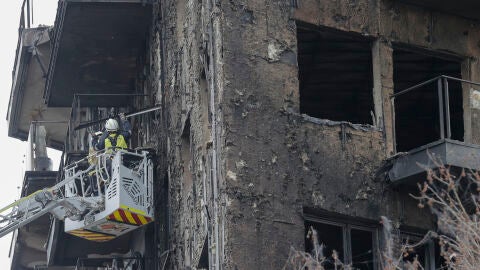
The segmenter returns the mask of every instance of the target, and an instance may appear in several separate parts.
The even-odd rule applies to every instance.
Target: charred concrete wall
[[[159,112],[155,128],[156,132],[155,145],[158,154],[157,187],[158,209],[166,209],[165,213],[159,213],[159,221],[156,225],[160,247],[158,254],[158,267],[162,268],[164,264],[171,269],[183,269],[198,268],[198,264],[208,267],[209,261],[208,251],[210,246],[214,245],[211,234],[214,217],[213,186],[214,162],[218,160],[214,151],[212,136],[212,124],[213,120],[211,95],[213,78],[211,67],[213,59],[210,45],[211,37],[207,32],[210,22],[211,9],[206,2],[186,0],[176,1],[158,1],[154,13],[154,22],[149,49],[150,66],[147,79],[152,97],[164,108]]]
[[[462,78],[478,81],[479,67],[478,57],[480,48],[478,42],[480,35],[478,22],[446,14],[436,12],[432,10],[403,4],[398,1],[338,1],[334,3],[322,3],[308,0],[301,2],[293,12],[292,19],[306,22],[316,25],[331,27],[337,29],[359,33],[377,38],[380,44],[390,48],[395,44],[403,44],[438,52],[448,52],[463,57],[462,68]],[[471,103],[472,97],[472,88],[464,86],[465,141],[478,143],[478,134],[473,134],[479,130],[472,127],[478,123],[478,119],[473,118],[477,113],[475,106]],[[388,66],[384,66],[381,78],[384,97],[391,91],[393,78]],[[392,65],[391,52],[387,52],[380,57],[383,65]],[[389,113],[390,107],[385,100],[383,105],[386,119]],[[385,119],[385,128],[388,136],[390,120]]]
[[[480,29],[474,21],[386,0],[330,1],[251,0],[239,1],[213,0],[167,0],[156,3],[148,57],[146,92],[163,108],[151,121],[150,140],[158,155],[157,183],[157,209],[167,209],[158,213],[155,236],[159,244],[158,263],[173,269],[199,268],[252,269],[280,269],[287,258],[290,246],[304,249],[305,214],[336,213],[349,217],[376,221],[384,214],[397,224],[431,229],[432,219],[424,219],[427,213],[418,209],[406,192],[392,189],[378,172],[386,158],[393,154],[393,143],[390,95],[393,91],[393,53],[396,43],[454,55],[462,58],[462,78],[480,80],[479,49]],[[317,119],[300,114],[297,50],[297,26],[299,22],[363,35],[372,39],[374,125],[358,125]],[[478,93],[465,85],[463,89],[464,102],[465,138],[467,142],[480,143]]]
[[[395,43],[463,56],[462,73],[464,78],[475,79],[480,73],[478,62],[480,33],[476,22],[390,1],[363,0],[359,1],[219,1],[223,17],[222,32],[225,85],[222,100],[224,110],[225,158],[225,192],[223,197],[226,207],[225,249],[226,269],[280,269],[286,260],[290,246],[304,249],[304,216],[306,207],[342,214],[346,216],[376,220],[382,215],[388,216],[397,224],[428,228],[432,226],[431,220],[425,219],[426,213],[418,209],[414,200],[405,192],[395,190],[387,186],[384,180],[374,177],[383,161],[392,154],[392,122],[389,95],[393,93],[393,70],[392,53]],[[304,22],[314,25],[355,33],[374,38],[373,54],[374,62],[374,96],[377,125],[364,127],[318,120],[299,114],[299,90],[297,59],[296,22]],[[470,104],[471,88],[464,87],[464,110],[466,142],[478,142],[478,116]]]

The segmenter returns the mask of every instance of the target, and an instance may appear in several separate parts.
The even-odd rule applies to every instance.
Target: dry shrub
[[[295,248],[291,247],[289,256],[286,264],[283,268],[283,270],[325,270],[325,263],[327,262],[334,267],[335,270],[355,270],[354,268],[341,262],[335,249],[330,257],[324,256],[324,250],[325,246],[319,242],[317,231],[312,227],[310,227],[307,236],[308,241],[311,241],[313,248],[311,253],[297,250]],[[396,258],[393,257],[395,246],[392,230],[392,226],[390,220],[383,216],[381,222],[383,225],[384,238],[386,241],[383,252],[379,252],[381,260],[380,265],[382,270],[422,270],[424,269],[416,257],[412,262],[403,262],[403,256],[407,255],[410,251],[412,249],[419,245],[423,244],[427,237],[425,239],[414,245],[402,245],[401,255]]]
[[[333,263],[333,269],[338,270],[355,270],[355,268],[340,261],[339,257],[336,251],[334,250],[332,255],[327,258],[324,254],[325,246],[320,243],[317,232],[313,227],[310,227],[307,236],[308,241],[311,241],[313,248],[311,253],[297,250],[295,248],[291,247],[289,256],[286,264],[282,270],[325,270],[325,264],[328,262],[331,266]],[[395,241],[393,237],[393,228],[389,219],[382,216],[381,223],[383,226],[383,236],[385,240],[385,243],[383,251],[378,251],[380,262],[380,269],[385,270],[422,270],[424,269],[416,257],[411,261],[404,261],[403,257],[408,255],[415,247],[422,245],[431,238],[431,235],[426,235],[420,242],[413,244],[406,244],[402,245],[399,255],[396,257],[392,256],[395,252]]]
[[[404,261],[403,258],[408,256],[409,254],[413,252],[415,248],[423,244],[431,237],[427,235],[420,241],[414,244],[404,244],[402,245],[398,256],[394,256],[395,245],[395,241],[393,237],[393,227],[390,220],[387,217],[383,216],[381,218],[381,222],[383,230],[383,237],[385,241],[384,248],[383,252],[380,252],[380,264],[382,270],[422,270],[424,269],[420,262],[419,263],[418,257],[414,257],[413,261]]]
[[[476,171],[469,171],[463,170],[457,175],[451,173],[451,168],[444,165],[437,159],[430,157],[438,169],[425,168],[427,172],[427,181],[419,185],[420,195],[413,197],[419,200],[419,208],[428,206],[437,219],[438,232],[430,232],[419,242],[415,244],[403,244],[399,253],[395,251],[395,241],[393,237],[391,222],[386,217],[382,217],[383,232],[385,241],[383,251],[379,251],[380,265],[382,270],[424,270],[417,257],[411,262],[402,260],[415,248],[424,244],[431,239],[438,241],[440,248],[440,253],[446,264],[442,269],[459,270],[476,270],[480,268],[480,174]],[[292,247],[284,270],[298,270],[302,269],[315,270],[325,270],[324,266],[326,261],[333,262],[336,270],[351,270],[350,265],[344,265],[338,258],[335,251],[330,258],[326,258],[323,253],[324,247],[319,241],[315,229],[310,228],[308,236],[313,245],[313,250],[311,254],[303,251],[299,251]]]
[[[426,168],[427,172],[427,181],[420,185],[419,183],[420,196],[413,196],[419,200],[419,207],[423,207],[428,206],[437,219],[438,233],[434,235],[438,240],[441,251],[441,255],[447,263],[447,268],[457,270],[476,270],[480,268],[480,210],[479,205],[480,177],[477,171],[469,171],[463,170],[456,175],[451,172],[451,168],[445,166],[437,159],[431,156],[432,160],[438,168],[434,170]]]
[[[291,247],[289,256],[286,264],[283,268],[283,270],[301,270],[305,269],[312,270],[325,270],[324,266],[327,261],[334,265],[334,270],[352,270],[348,265],[344,265],[339,259],[338,253],[334,250],[332,255],[329,257],[324,257],[324,250],[325,246],[319,242],[317,231],[312,227],[310,227],[307,236],[308,240],[311,241],[313,248],[312,252],[310,253],[297,250],[293,247]]]

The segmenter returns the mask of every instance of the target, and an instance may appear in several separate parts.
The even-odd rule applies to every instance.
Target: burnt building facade
[[[70,117],[58,120],[69,122],[66,133],[57,132],[48,145],[65,151],[64,164],[86,153],[84,134],[71,128],[83,121],[96,119],[106,108],[115,107],[125,111],[153,107],[159,109],[134,118],[132,146],[154,150],[156,158],[155,191],[155,222],[111,244],[85,243],[81,253],[64,241],[80,241],[61,233],[61,222],[55,220],[50,228],[46,264],[59,267],[74,267],[78,259],[141,254],[145,269],[282,269],[292,246],[301,251],[310,249],[306,236],[309,226],[316,228],[328,251],[337,250],[342,261],[359,269],[378,269],[383,242],[381,216],[389,217],[398,233],[398,241],[408,237],[414,238],[435,227],[435,221],[427,209],[418,209],[416,200],[409,195],[424,175],[417,162],[433,168],[426,149],[454,167],[478,169],[480,100],[480,62],[480,17],[474,11],[478,3],[466,0],[456,1],[359,0],[355,1],[283,0],[224,1],[220,0],[104,1],[60,0],[54,27],[49,30],[51,53],[43,81],[31,90],[44,95],[40,105],[48,111],[70,108]],[[18,111],[19,116],[8,121],[49,121],[45,117],[30,119],[29,109],[37,108],[29,103],[11,102],[10,112]],[[440,263],[434,243],[427,243],[419,253],[427,269],[434,269]],[[16,91],[27,91],[23,85],[12,90],[12,98],[21,97]],[[24,140],[27,135],[15,135],[11,125],[10,135]]]

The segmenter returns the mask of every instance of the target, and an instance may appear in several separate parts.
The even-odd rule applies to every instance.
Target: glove
[[[92,146],[94,146],[98,144],[98,137],[92,137],[91,142]]]
[[[121,121],[125,121],[126,119],[126,117],[124,113],[120,113],[119,116],[119,117]]]
[[[92,145],[96,145],[98,143],[98,139],[103,133],[100,131],[98,131],[90,135],[93,137],[91,137],[91,141]]]

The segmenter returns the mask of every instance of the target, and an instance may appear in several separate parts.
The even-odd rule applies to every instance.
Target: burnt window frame
[[[374,49],[375,43],[378,39],[376,37],[364,35],[363,34],[349,31],[345,31],[329,27],[316,25],[297,20],[296,21],[296,31],[297,51],[296,55],[297,59],[298,73],[298,112],[312,118],[331,121],[332,122],[343,123],[347,122],[355,125],[370,126],[374,127],[378,125],[377,120],[375,115],[380,113],[376,111],[375,92],[375,79],[374,68],[375,70]],[[368,104],[363,106],[369,107],[368,116],[363,116],[365,119],[358,121],[352,119],[351,115],[357,115],[364,112],[355,110],[347,119],[334,119],[331,117],[316,116],[304,111],[302,108],[302,88],[303,90],[302,82],[299,48],[299,36],[298,29],[314,32],[317,32],[333,36],[337,38],[342,38],[367,44],[369,49],[369,55],[368,60],[370,70],[367,72],[369,75],[367,90],[369,98]],[[367,119],[368,117],[368,121],[363,121]],[[340,66],[343,63],[339,63]]]
[[[378,252],[380,247],[379,225],[374,222],[364,222],[358,219],[351,218],[345,217],[337,217],[333,216],[329,217],[305,214],[304,216],[305,236],[307,233],[309,228],[307,228],[307,223],[315,223],[322,224],[339,227],[342,229],[342,233],[343,259],[342,263],[346,265],[352,265],[352,244],[351,233],[352,229],[355,230],[370,232],[372,236],[372,248],[373,264],[374,270],[380,270],[381,266],[379,262],[379,256]],[[305,245],[305,250],[307,248]]]

